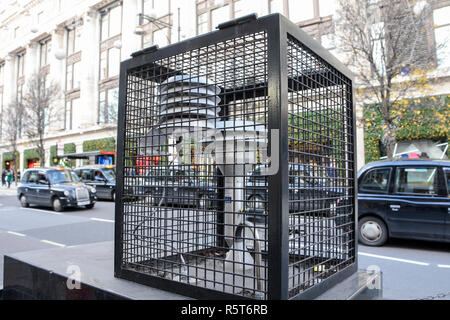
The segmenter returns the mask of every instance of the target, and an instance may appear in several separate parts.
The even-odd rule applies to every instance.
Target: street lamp
[[[115,47],[113,48],[120,49],[122,48],[122,42],[120,40],[116,40],[113,45]]]
[[[57,60],[61,60],[65,59],[66,55],[65,50],[62,48],[60,48],[55,51],[55,57]]]
[[[142,13],[140,13],[136,16],[138,16],[138,24],[135,30],[135,34],[140,35],[144,34],[144,30],[143,26],[144,24],[144,20],[147,20],[152,23],[161,28],[164,27],[171,29],[172,27],[171,25],[167,23],[157,19],[155,15],[154,14],[146,15]]]
[[[135,34],[139,35],[143,35],[145,32],[143,27],[144,23],[144,19],[156,25],[157,27],[162,28],[167,28],[170,30],[172,29],[172,25],[161,20],[157,18],[157,16],[153,13],[152,13],[148,15],[141,13],[137,14],[138,20],[138,24],[134,32]],[[180,41],[180,25],[178,28],[178,41]],[[178,21],[180,18],[180,10],[178,7]],[[169,42],[170,44],[170,40],[168,38]]]
[[[160,27],[162,26],[163,27],[171,28],[172,26],[168,23],[165,22],[158,19],[154,13],[149,14],[151,15],[146,15],[142,13],[139,13],[138,16],[138,26],[142,26],[144,23],[144,19],[149,21]]]

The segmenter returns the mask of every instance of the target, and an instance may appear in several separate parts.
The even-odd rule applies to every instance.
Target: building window
[[[3,80],[4,74],[4,63],[0,63],[0,140],[2,136],[2,129],[3,111],[3,88],[4,78]]]
[[[17,103],[21,103],[23,99],[23,83],[18,83],[17,88]],[[18,137],[21,138],[24,132],[24,128],[23,126],[22,119],[20,119],[19,122],[17,130],[18,130]]]
[[[3,89],[0,84],[0,141],[2,137],[3,114]],[[1,69],[1,65],[0,67]]]
[[[199,35],[208,32],[208,13],[204,13],[197,16],[197,34]]]
[[[4,83],[4,69],[5,65],[4,63],[0,63],[0,87],[2,87]]]
[[[153,32],[153,44],[156,44],[160,46],[158,47],[163,47],[168,45],[169,43],[168,32],[168,28],[163,28]]]
[[[230,16],[229,5],[225,5],[225,6],[211,10],[211,28],[214,29],[220,24],[223,22],[230,20]]]
[[[289,19],[296,23],[299,22],[312,19],[315,17],[314,0],[305,0],[301,1],[295,0],[290,0],[288,1],[289,13]]]
[[[103,124],[107,122],[107,116],[106,91],[101,91],[99,95],[99,116],[98,114],[99,120],[97,121],[101,124]]]
[[[234,2],[234,15],[236,18],[239,17],[253,13],[258,13],[256,14],[260,15],[262,11],[261,9],[260,11],[262,2],[259,0],[239,0]]]
[[[101,124],[109,123],[113,123],[117,121],[118,109],[118,98],[119,88],[112,88],[106,90],[100,91],[99,98],[99,109],[98,122]]]
[[[105,50],[100,53],[100,81],[102,81],[119,75],[120,69],[120,63],[121,59],[120,55],[121,53],[119,49],[113,48]]]
[[[21,103],[23,98],[23,84],[18,84],[17,89],[17,102]]]
[[[37,24],[43,23],[43,20],[44,12],[42,11],[37,14],[37,18],[36,21],[37,19]]]
[[[102,13],[101,20],[101,41],[108,39],[117,35],[121,34],[122,20],[122,5],[118,5],[108,9]]]
[[[283,0],[269,0],[269,12],[272,13],[279,13],[284,14],[284,9]]]
[[[67,55],[69,56],[80,51],[81,41],[82,24],[77,26],[74,26],[68,29],[67,48]]]
[[[377,70],[372,70],[373,72],[377,71],[378,73],[385,74],[385,68],[384,53],[386,46],[385,42],[384,23],[380,22],[371,25],[370,28],[371,38],[373,42],[373,53],[374,63]]]
[[[73,118],[74,110],[78,110],[79,106],[80,98],[76,98],[69,101],[66,101],[64,119],[64,129],[67,130],[72,130],[73,128]]]
[[[72,130],[73,118],[73,110],[74,108],[77,104],[79,100],[79,97],[78,99],[74,99],[69,101],[66,101],[65,109],[64,122],[64,130]]]
[[[48,39],[43,41],[40,43],[40,68],[42,68],[49,64],[49,60],[51,48],[51,41],[52,40]]]
[[[323,17],[327,16],[332,15],[335,13],[336,9],[336,0],[319,0],[319,16]]]
[[[0,141],[2,137],[3,113],[3,94],[4,72],[4,68],[5,64],[4,63],[0,63]]]
[[[330,51],[336,49],[335,40],[335,35],[330,33],[331,34],[326,34],[321,36],[321,43],[324,48]]]
[[[168,14],[169,14],[170,9],[169,4],[170,1],[166,0],[143,0],[143,13],[149,15],[151,14],[156,16],[156,18],[159,18]]]
[[[120,50],[119,50],[115,48],[112,48],[108,50],[108,77],[110,78],[119,75],[120,69]]]
[[[108,77],[107,58],[107,50],[105,50],[100,53],[100,82]]]
[[[17,55],[17,78],[20,78],[24,76],[25,58],[25,53],[22,53]]]
[[[447,7],[440,8],[433,11],[433,19],[435,36],[436,48],[437,48],[436,52],[438,63],[439,68],[450,68],[450,56],[449,52],[447,45],[450,39],[450,18],[449,20],[450,12],[450,6],[445,6]]]
[[[77,62],[67,66],[66,75],[66,90],[72,90],[80,88],[80,62]]]

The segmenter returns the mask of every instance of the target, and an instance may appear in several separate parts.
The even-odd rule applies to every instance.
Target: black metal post
[[[279,171],[268,178],[269,193],[268,202],[268,271],[268,298],[272,300],[285,300],[288,296],[288,263],[289,259],[288,250],[288,161],[288,139],[287,124],[288,114],[287,109],[288,105],[287,96],[287,53],[286,48],[287,34],[279,19],[275,19],[268,30],[268,77],[269,81],[268,92],[269,97],[268,104],[268,131],[279,130],[279,141],[270,141],[270,147],[275,143],[279,144],[279,155],[271,155],[271,157],[279,157]]]

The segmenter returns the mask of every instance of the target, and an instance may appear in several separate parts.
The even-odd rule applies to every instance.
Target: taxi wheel
[[[388,231],[386,225],[382,220],[371,216],[363,217],[359,222],[359,241],[363,244],[369,246],[381,246],[387,242],[388,238]]]
[[[63,208],[61,202],[59,198],[54,198],[52,202],[52,206],[54,211],[59,212],[63,211]]]
[[[28,203],[25,195],[22,195],[20,198],[21,206],[25,208],[28,208],[29,207],[29,203]]]
[[[93,204],[87,205],[85,207],[86,209],[90,209],[94,208],[95,204],[96,203],[91,203]]]

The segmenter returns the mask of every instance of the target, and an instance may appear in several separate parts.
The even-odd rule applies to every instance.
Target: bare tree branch
[[[25,121],[24,130],[25,134],[36,146],[41,165],[45,165],[45,154],[44,139],[48,131],[50,124],[60,120],[62,116],[61,107],[56,104],[57,101],[61,93],[61,90],[58,84],[52,81],[48,81],[45,73],[41,72],[40,73],[34,74],[29,78],[23,100],[24,110],[24,117]]]
[[[425,30],[431,23],[431,11],[429,7],[424,7],[420,12],[414,13],[415,0],[382,0],[378,1],[368,0],[339,0],[339,7],[335,24],[336,36],[342,52],[349,58],[346,64],[352,68],[361,87],[357,92],[362,101],[379,104],[375,107],[383,118],[383,134],[381,140],[387,151],[388,157],[392,157],[398,129],[397,122],[398,114],[393,113],[394,107],[399,100],[407,97],[409,93],[418,91],[424,87],[427,81],[426,75],[423,71],[430,67],[434,60],[434,53],[429,45]]]
[[[20,101],[16,100],[8,105],[7,109],[3,116],[3,131],[5,139],[10,145],[12,149],[12,160],[14,164],[14,170],[15,178],[14,180],[17,186],[18,174],[18,165],[17,161],[18,149],[18,142],[20,138],[20,132],[23,128],[24,106]]]

